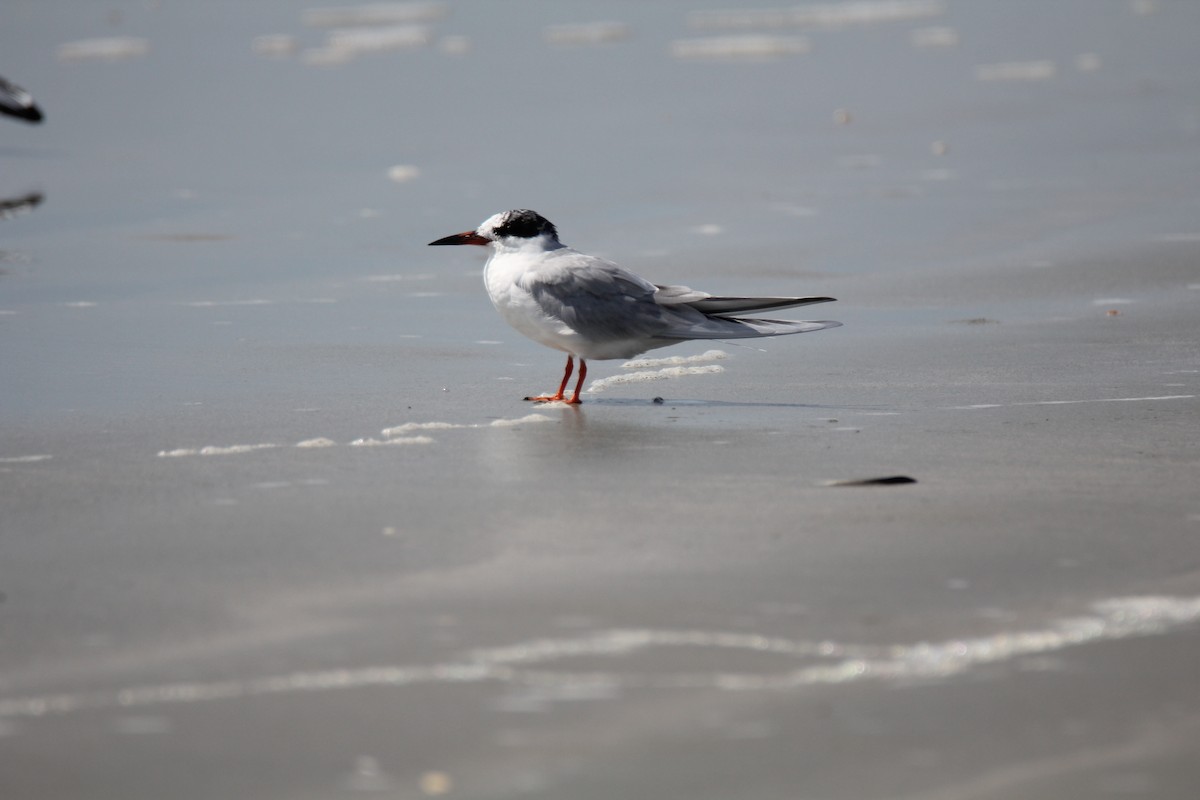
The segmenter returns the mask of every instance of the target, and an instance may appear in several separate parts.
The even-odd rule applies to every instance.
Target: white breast
[[[522,287],[522,279],[531,267],[529,254],[498,251],[488,260],[483,273],[485,286],[492,303],[505,321],[524,335],[546,346],[573,354],[579,354],[576,347],[580,343],[578,335],[561,320],[547,314],[535,300],[531,293]]]

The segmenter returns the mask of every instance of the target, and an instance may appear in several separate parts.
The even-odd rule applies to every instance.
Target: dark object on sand
[[[823,485],[833,487],[868,486],[885,486],[911,484],[917,483],[916,479],[901,475],[873,478],[826,481]]]
[[[3,78],[0,78],[0,112],[33,123],[40,123],[43,119],[43,114],[27,91]]]

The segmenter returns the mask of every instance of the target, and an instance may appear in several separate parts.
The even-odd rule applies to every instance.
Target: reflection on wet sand
[[[42,192],[33,191],[9,198],[0,198],[0,219],[8,219],[15,216],[32,211],[44,202],[45,197]]]

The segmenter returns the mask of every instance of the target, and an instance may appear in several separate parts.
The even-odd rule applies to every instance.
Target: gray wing
[[[655,298],[655,286],[610,262],[571,252],[556,260],[553,269],[538,273],[525,281],[525,286],[546,313],[561,320],[572,329],[594,341],[611,341],[652,338],[661,334],[671,325]]]
[[[834,300],[826,297],[717,297],[682,286],[661,286],[650,283],[610,262],[568,250],[553,262],[553,267],[526,279],[525,285],[545,312],[561,320],[574,330],[595,341],[660,340],[666,343],[679,340],[764,337],[807,332],[840,326],[839,322],[750,319],[728,316],[749,311],[787,308]]]

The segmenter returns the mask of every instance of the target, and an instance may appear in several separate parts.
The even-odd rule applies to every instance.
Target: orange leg
[[[573,404],[580,404],[582,401],[578,398],[587,373],[587,368],[585,360],[581,358],[579,364],[579,373],[575,388],[572,396],[568,403]]]
[[[547,402],[562,401],[564,398],[564,393],[574,368],[574,363],[572,355],[568,355],[564,375],[557,393],[552,396],[545,395],[524,397],[526,401],[542,402]],[[586,374],[586,368],[581,358],[581,376],[580,380],[582,380],[582,375]],[[575,403],[579,403],[578,396],[578,387],[577,385],[575,396],[570,402]]]

